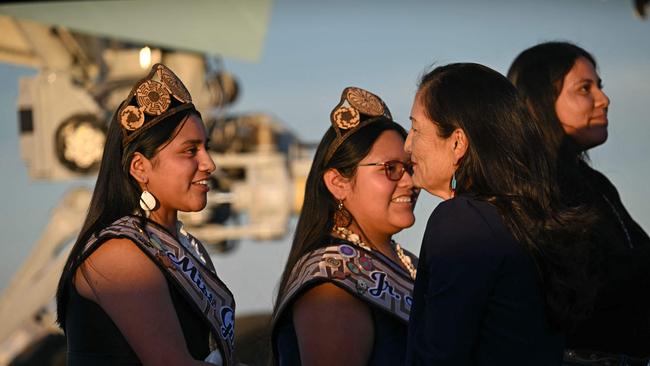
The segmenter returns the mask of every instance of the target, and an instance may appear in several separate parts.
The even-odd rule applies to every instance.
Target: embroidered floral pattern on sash
[[[341,244],[319,249],[304,256],[297,262],[289,278],[286,294],[282,299],[276,316],[282,314],[285,308],[300,290],[317,282],[331,282],[339,286],[373,306],[381,309],[407,323],[409,318],[412,302],[413,281],[405,271],[376,254],[350,244]],[[279,319],[275,318],[274,323]]]

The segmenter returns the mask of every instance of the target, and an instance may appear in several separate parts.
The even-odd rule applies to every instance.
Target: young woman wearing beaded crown
[[[392,241],[391,236],[414,223],[413,210],[418,193],[411,182],[409,157],[403,150],[405,130],[393,121],[387,107],[377,96],[359,88],[345,88],[340,101],[331,114],[332,124],[319,144],[307,181],[304,202],[293,243],[281,282],[274,312],[273,333],[273,347],[275,363],[281,365],[394,365],[403,363],[407,325],[416,258]]]
[[[177,218],[177,211],[199,211],[206,206],[207,178],[216,167],[208,153],[206,130],[187,90],[179,79],[165,65],[155,64],[147,77],[136,84],[111,121],[100,169],[87,217],[62,273],[57,293],[58,321],[65,332],[68,342],[68,365],[204,365],[213,364],[199,361],[207,358],[216,364],[232,365],[234,301],[226,286],[218,279],[208,254],[200,242],[186,232]]]

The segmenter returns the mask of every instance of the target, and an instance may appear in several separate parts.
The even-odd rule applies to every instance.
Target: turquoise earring
[[[457,179],[456,181],[455,171],[452,176],[451,185],[451,198],[454,198],[455,196],[456,189],[457,185]]]

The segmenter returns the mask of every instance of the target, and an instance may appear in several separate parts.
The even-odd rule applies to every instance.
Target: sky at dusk
[[[408,117],[418,78],[431,64],[441,65],[452,62],[478,62],[505,73],[514,57],[524,49],[539,42],[551,40],[569,40],[585,48],[596,57],[606,92],[610,98],[608,142],[590,152],[592,165],[606,175],[617,187],[630,213],[646,231],[650,230],[649,180],[650,173],[650,125],[648,110],[650,103],[650,19],[643,21],[634,16],[632,1],[616,0],[567,0],[545,1],[528,0],[462,1],[303,1],[279,0],[273,2],[271,17],[260,60],[254,63],[225,59],[225,66],[239,79],[242,94],[231,112],[259,111],[272,114],[304,141],[318,141],[329,125],[329,112],[338,102],[342,88],[351,85],[365,88],[382,97],[398,121],[408,128]],[[19,78],[36,74],[35,69],[0,63],[0,192],[1,198],[0,219],[0,291],[4,288],[40,236],[52,209],[70,189],[79,186],[93,187],[94,179],[59,182],[35,181],[30,178],[19,153],[16,105]],[[213,256],[219,273],[235,294],[241,313],[269,310],[288,250],[293,227],[289,226],[286,238],[270,242],[241,241],[239,247],[230,254]],[[438,202],[423,191],[416,210],[417,221],[414,227],[398,234],[397,240],[417,254],[428,216]]]

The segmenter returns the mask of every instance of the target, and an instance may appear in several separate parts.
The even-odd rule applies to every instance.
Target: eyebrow
[[[582,78],[575,82],[574,84],[580,84],[586,82],[600,84],[602,83],[602,79],[600,78],[595,79],[589,78]]]
[[[200,145],[204,143],[204,141],[200,139],[190,139],[192,140],[187,140],[182,143],[181,145],[185,146],[186,145]],[[210,139],[206,139],[205,142],[206,146],[210,141]]]
[[[380,156],[374,159],[369,159],[369,161],[365,163],[359,163],[362,164],[383,164],[390,161],[396,161],[400,162],[405,163],[410,161],[410,156],[407,156],[404,160],[400,157],[395,155],[378,155]]]

